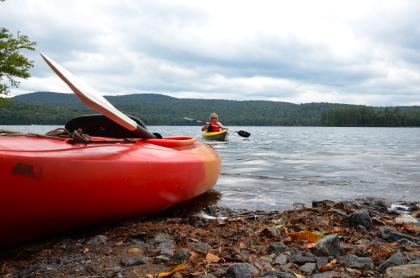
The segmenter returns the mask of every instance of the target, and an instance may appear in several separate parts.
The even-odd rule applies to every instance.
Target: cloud
[[[300,103],[316,101],[352,103],[375,105],[408,105],[420,103],[420,49],[419,23],[420,2],[413,0],[334,1],[330,0],[308,1],[303,0],[291,1],[191,1],[142,1],[126,0],[122,1],[44,0],[35,1],[23,0],[1,2],[0,16],[3,25],[11,31],[29,35],[31,39],[38,42],[38,50],[46,53],[103,94],[114,94],[144,92],[156,92],[178,97],[279,100]],[[48,90],[70,92],[53,79],[53,74],[36,53],[29,56],[36,61],[36,67],[32,71],[33,78],[21,82],[22,86],[14,93]]]

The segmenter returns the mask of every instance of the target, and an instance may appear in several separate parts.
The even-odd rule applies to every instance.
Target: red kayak
[[[110,138],[92,137],[93,143],[72,143],[67,139],[53,139],[20,135],[18,136],[0,136],[0,209],[1,213],[0,248],[10,247],[27,240],[74,227],[157,212],[206,192],[216,183],[220,172],[220,159],[211,148],[191,137],[172,137],[161,139],[147,139],[117,140]]]

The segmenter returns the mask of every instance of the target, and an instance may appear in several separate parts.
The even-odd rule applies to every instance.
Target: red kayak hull
[[[216,182],[220,173],[220,159],[211,148],[190,137],[177,137],[161,139],[136,139],[134,143],[71,144],[64,140],[42,138],[23,136],[0,136],[0,210],[1,214],[0,247],[9,247],[28,240],[74,227],[120,219],[157,212],[197,196],[209,190]],[[96,140],[107,140],[101,137]]]

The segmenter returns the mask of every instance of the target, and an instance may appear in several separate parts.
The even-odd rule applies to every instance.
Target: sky
[[[183,98],[286,101],[294,103],[327,102],[370,105],[377,106],[420,105],[420,0],[295,0],[291,1],[181,0],[156,1],[116,0],[7,0],[0,3],[0,25],[16,35],[18,31],[37,43],[37,52],[24,52],[36,65],[31,71],[32,77],[21,81],[19,89],[12,89],[12,95],[37,91],[71,92],[69,88],[53,73],[41,59],[38,53],[43,52],[103,95],[142,93],[158,93]]]

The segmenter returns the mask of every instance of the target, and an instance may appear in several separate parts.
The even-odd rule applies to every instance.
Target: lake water
[[[227,143],[219,142],[211,143],[222,159],[222,174],[214,190],[221,192],[220,205],[235,208],[258,209],[269,210],[290,208],[296,201],[308,204],[313,200],[349,200],[359,197],[381,197],[393,201],[403,200],[410,201],[420,201],[420,128],[346,128],[324,127],[232,127],[236,130],[245,130],[253,134],[247,140],[232,132]],[[188,135],[200,138],[200,128],[196,126],[149,126],[151,131],[160,133],[165,136],[178,135]],[[56,126],[0,126],[0,129],[4,129],[42,133],[56,128]]]

